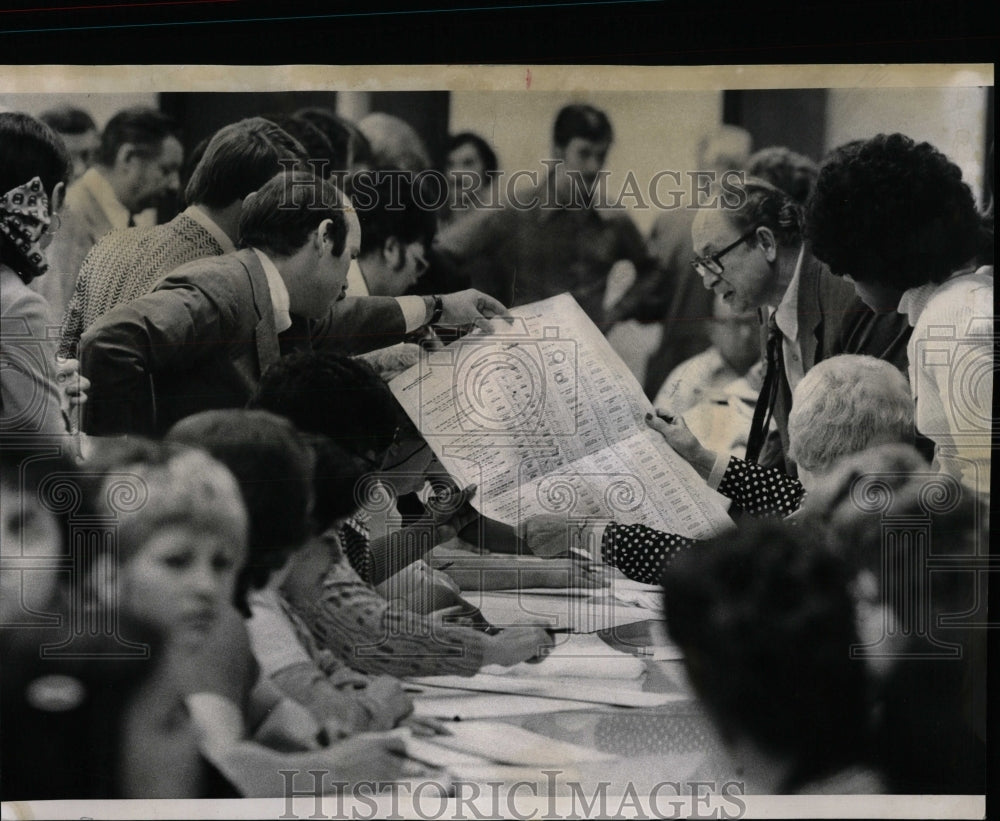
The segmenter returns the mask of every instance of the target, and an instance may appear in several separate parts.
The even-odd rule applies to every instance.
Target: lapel
[[[274,318],[274,312],[266,275],[255,252],[251,249],[245,249],[237,252],[236,257],[248,272],[254,306],[257,318],[254,335],[260,373],[279,358],[278,338]]]
[[[803,358],[803,365],[806,372],[816,364],[816,355],[822,333],[823,319],[823,309],[820,296],[821,274],[824,266],[810,253],[807,247],[800,276],[797,311],[798,312],[799,336]]]

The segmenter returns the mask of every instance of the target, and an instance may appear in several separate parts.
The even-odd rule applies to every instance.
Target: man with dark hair
[[[184,264],[158,283],[151,293],[116,307],[95,322],[81,339],[82,370],[91,375],[96,401],[84,418],[84,428],[93,433],[163,433],[177,420],[201,410],[242,406],[254,388],[261,372],[279,356],[278,334],[291,326],[290,311],[309,319],[321,319],[342,291],[348,262],[358,252],[360,227],[335,186],[304,172],[284,172],[275,176],[245,204],[238,228],[245,250]],[[148,378],[153,379],[153,398],[145,390]],[[277,208],[298,198],[298,208]]]
[[[881,786],[871,767],[868,689],[870,685],[864,664],[849,652],[860,643],[850,585],[854,569],[820,545],[813,535],[780,523],[755,523],[736,534],[720,537],[679,557],[667,570],[664,580],[665,616],[670,637],[682,651],[692,686],[734,754],[752,765],[748,786],[752,792],[775,793],[810,792],[808,788],[836,775],[852,774],[863,784]]]
[[[251,118],[225,126],[212,137],[191,176],[184,195],[190,206],[168,223],[159,226],[115,231],[100,241],[84,261],[63,324],[60,353],[65,356],[74,356],[81,335],[93,322],[116,306],[148,293],[159,279],[186,262],[209,256],[216,256],[235,251],[237,228],[244,198],[272,178],[285,162],[305,159],[302,146],[274,124],[261,118]]]
[[[372,149],[368,139],[354,123],[324,107],[306,107],[295,112],[295,116],[310,123],[320,130],[330,143],[332,150],[332,166],[328,170],[348,195],[352,192],[352,177],[362,171],[370,170],[374,164]]]
[[[437,297],[342,299],[348,264],[360,251],[360,229],[355,213],[334,183],[307,172],[280,172],[243,203],[238,232],[244,251],[188,262],[160,281],[151,292],[102,316],[81,338],[81,371],[92,376],[94,400],[84,421],[86,431],[97,434],[162,432],[179,419],[201,410],[244,406],[264,369],[284,353],[318,346],[360,351],[381,347],[430,322],[489,325],[487,318],[504,313],[503,305],[473,290]],[[145,388],[149,378],[153,381],[152,398]]]
[[[569,105],[558,113],[553,131],[552,162],[543,182],[530,193],[516,198],[500,210],[482,210],[441,232],[435,247],[442,264],[471,273],[472,285],[512,305],[522,305],[569,291],[596,324],[605,323],[604,303],[609,272],[615,263],[624,259],[635,267],[636,283],[613,311],[617,319],[628,319],[637,314],[639,286],[655,273],[655,263],[647,253],[641,235],[627,215],[601,211],[599,176],[612,141],[612,128],[605,113],[588,105]]]
[[[94,120],[85,110],[67,105],[48,110],[39,115],[39,119],[55,131],[62,139],[72,160],[71,182],[82,176],[84,172],[93,165],[100,145],[100,136]]]
[[[411,181],[403,172],[393,171],[362,172],[354,182],[362,196],[356,197],[355,204],[362,231],[361,250],[357,262],[348,274],[348,294],[355,295],[398,296],[407,292],[428,268],[427,253],[436,231],[436,213],[421,204],[416,180]]]
[[[61,215],[62,225],[48,250],[52,271],[50,289],[57,279],[61,292],[47,294],[55,316],[61,316],[66,308],[84,258],[99,239],[112,230],[137,225],[154,225],[156,218],[153,209],[165,194],[179,190],[179,172],[183,158],[183,148],[176,135],[176,126],[169,117],[152,108],[136,107],[121,111],[108,122],[102,134],[95,164],[67,189],[65,207]]]

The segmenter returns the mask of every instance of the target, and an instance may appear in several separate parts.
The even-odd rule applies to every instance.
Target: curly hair
[[[903,291],[929,283],[940,283],[976,255],[981,246],[981,223],[972,192],[963,180],[960,168],[928,142],[917,143],[903,134],[895,133],[846,144],[832,151],[824,161],[807,209],[806,233],[816,257],[825,262],[834,274],[851,276],[854,280]]]
[[[683,651],[691,681],[724,738],[747,738],[765,751],[793,763],[793,770],[783,788],[788,791],[857,761],[864,755],[867,727],[867,675],[863,664],[850,658],[849,647],[858,642],[853,601],[849,591],[851,567],[801,529],[781,522],[754,522],[734,536],[718,537],[676,558],[664,575],[664,604],[669,636]]]

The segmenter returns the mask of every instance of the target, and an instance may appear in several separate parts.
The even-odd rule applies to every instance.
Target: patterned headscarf
[[[36,176],[28,182],[9,191],[0,198],[0,233],[15,246],[24,258],[27,268],[23,273],[30,279],[44,274],[48,269],[48,263],[40,244],[41,239],[50,225],[49,201],[39,177]]]

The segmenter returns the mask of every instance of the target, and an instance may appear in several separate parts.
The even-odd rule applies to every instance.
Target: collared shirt
[[[267,255],[258,249],[252,248],[259,259],[266,276],[274,313],[275,326],[278,333],[288,329],[292,324],[289,312],[289,294],[286,286],[277,268]]]
[[[183,211],[184,215],[195,221],[211,234],[214,239],[218,242],[224,253],[231,253],[236,250],[235,246],[230,238],[208,215],[203,209],[196,205],[191,205]]]
[[[148,209],[132,216],[129,211],[119,200],[109,181],[93,166],[81,176],[77,184],[84,188],[94,197],[113,228],[120,229],[128,227],[130,215],[134,225],[141,227],[150,227],[156,224],[156,214],[155,209]]]
[[[908,345],[910,383],[915,403],[915,422],[918,431],[936,443],[936,461],[940,468],[980,493],[988,494],[990,486],[993,352],[993,266],[984,266],[973,272],[967,269],[955,273],[943,283],[931,283],[903,292],[897,311],[904,314],[914,329]]]
[[[790,390],[793,391],[804,376],[803,354],[799,337],[798,309],[799,297],[799,286],[805,254],[805,244],[800,249],[793,276],[780,303],[774,313],[776,323],[783,335],[782,350],[785,370]]]

